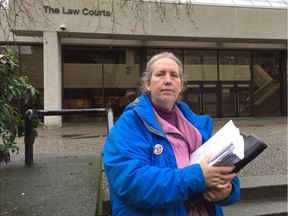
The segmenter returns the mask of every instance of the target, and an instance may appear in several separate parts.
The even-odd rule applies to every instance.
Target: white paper
[[[238,128],[234,124],[232,120],[231,120],[222,127],[222,128],[200,147],[194,152],[190,156],[190,165],[192,164],[199,163],[206,155],[213,154],[209,162],[210,165],[221,166],[229,166],[234,164],[244,158],[244,140]]]

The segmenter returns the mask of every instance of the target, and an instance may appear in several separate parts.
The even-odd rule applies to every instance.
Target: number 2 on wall
[[[126,74],[131,74],[131,66],[127,66],[126,69]]]

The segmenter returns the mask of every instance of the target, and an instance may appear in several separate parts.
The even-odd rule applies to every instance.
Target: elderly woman
[[[189,165],[189,155],[197,149],[204,142],[211,137],[213,124],[210,116],[198,116],[193,113],[186,104],[177,100],[183,88],[182,63],[171,53],[166,52],[154,56],[148,63],[146,70],[142,77],[142,95],[126,107],[123,113],[109,133],[103,151],[104,168],[108,179],[113,216],[120,215],[125,216],[148,215],[202,215],[224,215],[221,206],[232,204],[239,199],[240,193],[238,176],[231,173],[234,167],[213,167],[208,164],[209,156],[205,157],[199,164]]]

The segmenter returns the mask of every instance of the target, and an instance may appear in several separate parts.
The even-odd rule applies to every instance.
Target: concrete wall
[[[203,40],[203,38],[224,39],[231,42],[243,39],[256,40],[287,40],[287,10],[283,9],[216,6],[193,5],[188,8],[184,5],[170,4],[161,5],[147,2],[129,1],[123,4],[123,1],[113,1],[112,5],[109,1],[97,1],[85,0],[81,1],[77,0],[61,1],[46,0],[43,4],[39,4],[31,8],[31,13],[32,19],[27,17],[27,15],[17,11],[19,13],[15,30],[18,35],[40,34],[44,31],[54,31],[63,32],[60,28],[61,24],[65,24],[66,28],[65,33],[70,33],[72,37],[84,37],[80,34],[91,34],[99,38],[109,34],[116,34],[123,37],[142,37],[148,39],[155,37],[159,37],[184,38],[182,39],[193,38]],[[27,0],[27,4],[35,1],[33,0]],[[191,14],[187,15],[187,8]],[[13,0],[10,5],[14,5]],[[94,15],[98,12],[98,16]]]

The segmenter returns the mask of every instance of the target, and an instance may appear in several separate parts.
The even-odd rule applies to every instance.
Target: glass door
[[[211,116],[215,117],[217,114],[217,99],[215,91],[216,87],[216,83],[210,83],[212,84],[204,83],[201,86],[200,91],[201,89],[200,95],[201,113],[202,114],[210,115]]]
[[[219,118],[226,117],[237,117],[252,116],[252,83],[244,81],[242,82],[211,82],[193,82],[189,81],[191,82],[187,82],[187,87],[185,91],[183,96],[183,100],[187,103],[192,111],[196,114],[204,115],[204,114]]]
[[[192,111],[196,114],[204,115],[205,114],[215,117],[217,112],[216,108],[217,109],[216,103],[217,105],[216,96],[216,83],[214,82],[208,83],[210,82],[198,82],[196,83],[190,82],[187,83],[187,88],[184,94],[184,100],[189,106]]]
[[[231,117],[248,116],[252,116],[251,101],[252,97],[251,92],[252,92],[250,83],[232,82],[224,82],[226,83],[221,83],[220,82],[218,92],[219,90],[219,97],[220,95],[218,106],[219,104],[219,117]]]

